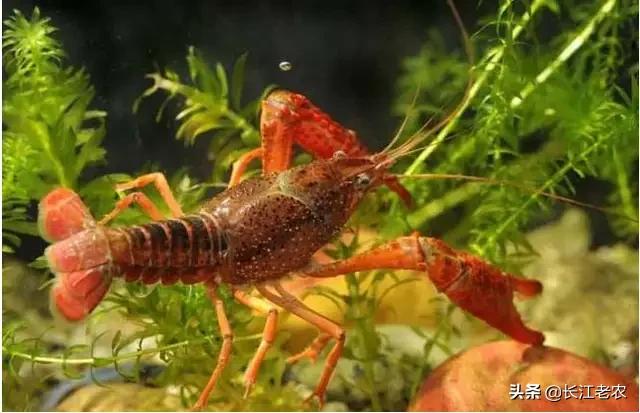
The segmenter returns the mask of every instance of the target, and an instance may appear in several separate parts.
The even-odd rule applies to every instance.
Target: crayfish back
[[[228,239],[228,246],[225,269],[220,274],[223,281],[232,284],[247,284],[279,278],[308,265],[314,253],[339,232],[347,218],[344,210],[348,202],[348,198],[331,179],[330,175],[323,176],[312,174],[310,179],[299,179],[309,173],[304,171],[315,164],[291,169],[281,173],[247,180],[215,197],[203,210],[215,216],[221,224]]]

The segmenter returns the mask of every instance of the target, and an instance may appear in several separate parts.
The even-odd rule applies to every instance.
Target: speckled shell
[[[278,278],[307,265],[314,253],[338,233],[349,217],[362,194],[350,187],[350,181],[342,179],[331,160],[315,162],[281,172],[247,180],[223,192],[204,205],[199,212],[183,217],[124,228],[107,228],[111,257],[110,264],[114,273],[122,274],[127,281],[140,281],[147,284],[159,282],[166,284],[203,282],[216,277],[227,283],[239,285]]]
[[[284,172],[246,181],[224,192],[205,205],[201,212],[209,213],[216,217],[221,224],[229,243],[225,266],[219,271],[223,281],[233,284],[253,283],[281,277],[308,264],[313,254],[339,232],[351,213],[353,193],[345,192],[329,161],[317,161],[309,165],[290,169]]]

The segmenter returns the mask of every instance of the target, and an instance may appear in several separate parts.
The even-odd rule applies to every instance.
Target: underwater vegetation
[[[348,223],[350,235],[336,240],[328,253],[338,259],[416,230],[439,237],[456,247],[478,255],[508,271],[518,273],[539,254],[526,232],[555,217],[567,204],[542,194],[549,193],[597,204],[613,244],[636,246],[638,237],[638,121],[637,2],[617,0],[561,2],[534,0],[527,2],[502,1],[480,27],[469,27],[474,58],[471,68],[465,53],[446,50],[442,36],[432,31],[416,55],[406,57],[397,84],[397,97],[390,113],[407,120],[399,139],[403,142],[419,129],[427,118],[440,119],[462,98],[462,110],[413,154],[398,161],[394,169],[413,196],[415,208],[408,210],[395,194],[383,188],[370,195]],[[15,11],[4,23],[3,32],[3,410],[36,410],[52,382],[89,378],[101,383],[100,369],[109,367],[125,381],[142,382],[141,366],[151,364],[163,366],[150,384],[177,399],[184,408],[193,404],[212,371],[223,343],[213,308],[201,285],[148,286],[116,281],[106,299],[81,327],[67,326],[49,315],[48,305],[25,305],[30,301],[46,303],[53,279],[41,257],[26,266],[14,252],[28,237],[38,237],[36,203],[54,187],[65,186],[78,192],[96,218],[112,210],[119,196],[113,186],[152,170],[108,171],[103,144],[109,137],[109,116],[95,104],[89,73],[70,65],[56,36],[54,23],[36,10]],[[336,308],[346,326],[348,338],[338,372],[329,388],[327,407],[367,410],[405,410],[429,372],[451,355],[472,345],[475,336],[484,342],[504,336],[462,316],[462,312],[411,274],[376,270],[305,288],[304,295],[323,301],[326,307]],[[211,175],[200,183],[186,167],[167,178],[184,212],[195,211],[207,198],[223,189],[232,164],[244,153],[259,146],[258,105],[273,87],[265,85],[263,94],[246,99],[242,91],[250,52],[239,57],[229,70],[186,45],[186,60],[181,68],[162,68],[149,75],[150,85],[132,105],[134,113],[153,96],[165,96],[156,119],[175,119],[175,137],[189,146],[206,140],[206,156],[211,162]],[[242,374],[260,341],[264,318],[233,301],[229,289],[220,294],[234,331],[233,354],[208,405],[215,410],[302,410],[314,407],[301,404],[317,379],[326,351],[315,366],[308,362],[289,367],[285,359],[295,351],[296,330],[286,316],[262,367],[251,397],[243,398]],[[386,306],[399,314],[419,313],[424,320],[397,334],[414,335],[418,352],[400,352],[380,326],[379,309]],[[565,297],[544,295],[544,306],[528,303],[533,326],[553,334],[554,326],[544,324],[545,314],[558,310],[548,303]],[[408,308],[390,298],[404,287],[430,289],[422,303]],[[134,207],[115,218],[113,226],[131,225],[149,220]],[[607,310],[637,313],[637,303],[627,296]],[[613,368],[608,348],[588,348],[588,355]],[[555,18],[558,26],[552,37],[538,33],[541,19]],[[606,188],[606,196],[595,201],[585,196],[585,183]],[[569,315],[581,312],[579,297],[573,297],[561,313]],[[615,278],[591,293],[595,300],[604,289],[616,299],[625,292],[607,287]],[[624,274],[624,282],[637,287],[637,271]],[[296,164],[308,163],[310,155],[298,154]],[[161,201],[153,189],[144,191],[153,201]],[[460,178],[462,174],[485,178],[485,182]],[[162,406],[142,405],[139,410],[162,410]],[[637,335],[630,339],[637,355]],[[248,174],[260,173],[255,165]]]

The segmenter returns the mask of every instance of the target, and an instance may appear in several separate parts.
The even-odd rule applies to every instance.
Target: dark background
[[[187,47],[192,45],[201,50],[210,64],[220,60],[228,70],[242,53],[249,52],[244,96],[246,101],[257,97],[266,86],[273,83],[304,94],[342,123],[358,132],[372,149],[383,147],[400,122],[390,112],[403,57],[417,54],[429,30],[439,30],[450,49],[461,49],[462,42],[451,12],[444,1],[259,2],[181,1],[13,1],[2,2],[5,19],[15,7],[29,17],[35,5],[59,28],[57,35],[69,57],[69,64],[87,69],[97,93],[92,108],[108,111],[107,135],[104,144],[108,152],[108,165],[101,172],[137,172],[145,161],[155,161],[160,169],[169,172],[186,165],[202,180],[209,175],[210,165],[199,147],[185,148],[183,143],[175,140],[174,112],[169,110],[161,123],[156,123],[154,117],[162,99],[162,94],[146,99],[137,114],[132,113],[132,103],[151,84],[143,75],[168,66],[185,75]],[[480,10],[476,1],[464,1],[457,4],[468,30],[476,28],[478,16],[494,13],[495,2],[484,2]],[[282,61],[291,61],[293,70],[282,72],[277,65]]]
[[[462,40],[450,10],[444,0],[432,1],[405,0],[391,1],[335,1],[275,2],[259,1],[229,2],[206,0],[115,1],[9,0],[2,4],[5,19],[15,7],[29,17],[35,5],[59,30],[56,34],[68,55],[68,64],[86,69],[96,90],[96,96],[91,108],[108,111],[107,136],[103,144],[107,150],[107,165],[89,172],[95,176],[113,172],[137,174],[145,163],[154,162],[153,169],[170,174],[181,167],[187,166],[192,174],[201,180],[209,179],[211,168],[204,149],[208,139],[203,139],[190,148],[175,139],[176,123],[172,120],[176,113],[170,106],[161,122],[155,122],[155,115],[165,95],[160,93],[144,100],[137,114],[132,113],[132,104],[151,83],[144,75],[168,66],[186,76],[186,54],[189,46],[197,46],[210,64],[220,61],[229,70],[236,59],[244,52],[249,52],[243,102],[258,97],[266,86],[274,84],[302,93],[344,125],[356,131],[372,150],[384,147],[402,120],[390,114],[403,59],[416,54],[432,29],[442,35],[449,50],[462,50]],[[496,16],[497,1],[457,0],[456,5],[469,33],[478,30],[483,16]],[[599,180],[587,179],[578,183],[574,199],[602,206],[610,187]],[[590,210],[595,246],[616,240],[608,226],[606,214]],[[549,13],[536,23],[536,35],[545,38],[557,31],[558,18]],[[278,66],[281,61],[292,62],[292,71],[281,71]],[[623,89],[629,89],[627,74],[621,74]]]

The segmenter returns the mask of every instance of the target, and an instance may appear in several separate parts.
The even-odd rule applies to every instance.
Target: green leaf
[[[224,68],[220,63],[216,63],[216,75],[218,79],[220,86],[220,95],[221,99],[225,99],[226,100],[228,96],[228,85],[226,73]]]
[[[230,99],[231,107],[237,110],[241,109],[241,101],[244,83],[245,69],[248,53],[245,52],[237,59],[234,65],[232,72],[231,83],[231,94]]]

